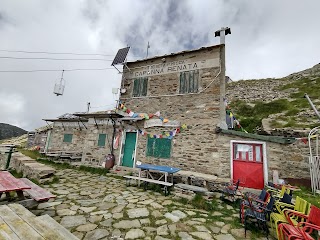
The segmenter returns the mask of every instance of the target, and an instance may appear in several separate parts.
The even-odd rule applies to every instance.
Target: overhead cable
[[[60,72],[63,70],[59,69],[38,69],[34,70],[0,70],[0,73],[20,73],[37,72]],[[64,69],[65,73],[67,71],[97,71],[108,70],[115,69],[110,67],[108,68],[104,68],[88,69],[84,68],[74,69]]]
[[[103,59],[99,59],[91,58],[93,59],[77,58],[55,58],[37,57],[16,57],[4,56],[0,56],[0,59],[10,59],[27,60],[61,60],[65,61],[63,60],[69,61],[67,60],[78,61],[107,61],[111,61],[113,60]]]
[[[38,51],[33,51],[15,50],[10,50],[0,49],[0,52],[6,52],[19,53],[36,54],[44,54],[61,55],[76,55],[93,56],[114,56],[114,54],[109,54],[91,53],[83,53],[65,52],[56,52]]]

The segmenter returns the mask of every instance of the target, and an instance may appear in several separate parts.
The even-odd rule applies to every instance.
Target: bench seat
[[[23,190],[26,192],[30,195],[30,197],[37,201],[38,202],[42,201],[46,201],[52,198],[53,198],[57,197],[46,190],[40,187],[28,179],[26,178],[21,178],[20,180],[31,187],[31,189]]]
[[[130,179],[140,180],[141,181],[153,183],[167,186],[172,186],[173,184],[173,183],[161,181],[148,178],[145,178],[133,176],[125,175],[126,176],[122,176],[125,178]]]

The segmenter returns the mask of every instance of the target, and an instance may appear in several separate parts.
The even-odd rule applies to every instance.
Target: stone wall
[[[277,170],[279,173],[279,177],[285,179],[310,179],[308,156],[309,152],[308,145],[302,142],[298,141],[292,144],[281,144],[269,142],[266,142],[268,173],[269,181],[272,181],[272,176],[273,170]],[[217,160],[218,156],[223,169],[222,172],[224,176],[226,174],[230,176],[230,140],[245,141],[256,141],[256,140],[247,138],[243,138],[236,136],[225,135],[221,133],[217,135],[217,142],[219,142],[218,152],[215,158]]]
[[[85,138],[86,136],[86,130],[82,125],[79,129],[78,122],[74,122],[64,123],[55,122],[51,133],[50,139],[50,143],[48,147],[48,151],[79,151],[79,152],[83,151]],[[72,141],[71,143],[63,142],[64,134],[73,134]],[[87,123],[84,124],[88,125]]]
[[[112,123],[107,121],[100,123],[96,125],[93,120],[88,122],[84,123],[86,127],[81,126],[81,131],[77,123],[71,123],[67,124],[55,123],[50,137],[50,143],[48,148],[48,152],[53,151],[72,151],[79,152],[83,153],[82,158],[82,162],[94,165],[101,165],[106,155],[111,153],[110,146],[112,142],[112,138],[113,128]],[[98,146],[98,142],[99,134],[107,134],[105,146]],[[73,134],[72,142],[70,143],[63,142],[64,134]],[[114,151],[116,159],[118,158],[119,154],[119,148]]]
[[[124,84],[122,85],[128,90],[120,98],[125,105],[133,111],[141,113],[153,113],[160,111],[162,117],[178,121],[182,124],[186,124],[189,127],[175,136],[172,141],[172,149],[170,159],[160,159],[152,157],[146,157],[146,149],[147,137],[139,135],[138,139],[136,159],[142,162],[160,165],[168,165],[181,168],[185,170],[215,174],[221,174],[221,164],[211,160],[217,152],[215,129],[219,121],[219,98],[220,88],[219,67],[207,67],[199,70],[199,88],[200,94],[189,94],[175,95],[179,93],[180,73],[170,73],[163,75],[159,75],[148,77],[148,86],[147,97],[137,98],[132,98],[133,80],[126,71]],[[194,61],[205,60],[219,57],[219,52],[220,48],[212,48],[190,53],[184,53],[174,56],[166,56],[166,62],[178,61],[188,59]],[[136,125],[140,129],[149,132],[158,133],[171,131],[175,129],[174,127],[154,127],[143,129],[143,121]],[[161,59],[154,59],[141,62],[128,64],[129,69],[135,69],[145,65],[161,63]]]
[[[215,78],[219,73],[219,68],[213,67],[199,70],[200,74],[199,89],[204,89],[209,86],[205,91],[199,94],[191,94],[177,95],[179,92],[179,73],[170,73],[148,77],[147,97],[132,97],[133,85],[134,78],[126,69],[122,85],[127,91],[119,97],[126,107],[137,113],[153,113],[160,111],[162,117],[172,120],[176,120],[186,124],[188,128],[175,136],[172,141],[171,155],[170,159],[166,159],[150,157],[146,157],[147,140],[146,136],[139,135],[137,146],[137,154],[136,159],[144,163],[149,163],[159,165],[167,165],[180,168],[187,171],[191,171],[213,175],[219,178],[230,178],[230,141],[235,140],[250,141],[250,139],[220,134],[215,133],[216,126],[219,122],[219,105],[220,83],[219,78]],[[309,178],[308,159],[308,148],[302,143],[297,143],[289,145],[285,145],[274,143],[267,143],[267,152],[269,180],[272,180],[272,170],[278,170],[281,178]],[[176,61],[189,58],[200,59],[205,59],[219,55],[219,48],[215,48],[208,51],[207,49],[200,51],[184,54],[178,54],[171,58],[171,56],[165,56],[167,62]],[[164,127],[155,127],[144,129],[143,121],[131,125],[135,129],[140,129],[149,133],[155,134],[174,130],[176,128]],[[129,69],[139,69],[139,67],[151,64],[156,64],[161,62],[161,58],[147,60],[128,64]],[[260,99],[272,100],[274,95],[270,99],[268,91],[261,93],[261,86],[258,81],[254,84],[257,93],[253,98]],[[244,86],[240,86],[232,88],[233,94],[243,98],[247,90]],[[270,79],[269,81],[272,86],[276,87],[282,84],[279,80]],[[230,92],[231,84],[228,88]],[[266,85],[266,90],[270,87]]]
[[[100,164],[102,163],[106,156],[106,155],[111,153],[111,149],[113,129],[111,122],[107,124],[109,125],[98,125],[98,127],[94,125],[88,125],[88,129],[86,131],[86,136],[84,141],[84,145],[83,152],[84,152],[82,160],[84,162],[88,162]],[[107,134],[106,139],[105,146],[98,146],[98,142],[99,134]],[[117,161],[119,155],[119,151],[120,147],[119,148],[114,150],[114,154]],[[119,134],[119,131],[117,130],[115,135]]]

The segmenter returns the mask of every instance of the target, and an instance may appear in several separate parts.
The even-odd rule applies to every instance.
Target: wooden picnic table
[[[24,190],[31,189],[31,187],[21,180],[16,178],[13,176],[12,176],[10,172],[6,171],[0,171],[0,198],[1,198],[3,193],[7,194],[6,195],[6,199],[8,200],[11,198],[11,194],[9,193],[16,193],[18,197],[20,200],[24,199],[23,189]]]
[[[147,186],[147,183],[152,183],[162,185],[164,186],[164,192],[166,196],[168,193],[168,187],[174,186],[173,185],[173,174],[179,171],[181,169],[168,166],[164,166],[148,164],[141,164],[136,166],[139,170],[138,177],[132,176],[124,176],[125,178],[138,180],[138,184],[140,187],[140,181],[142,181],[146,184],[144,185]],[[170,176],[171,178],[171,183],[169,180]],[[142,177],[143,173],[146,176]]]
[[[57,197],[44,189],[35,184],[26,178],[16,178],[12,176],[10,172],[6,171],[0,171],[0,204],[6,204],[10,201],[15,201],[15,194],[17,194],[18,202],[25,206],[30,206],[30,207],[35,205],[39,202],[47,201],[52,198]],[[32,198],[27,199],[24,194],[24,192]],[[3,193],[7,194],[6,195],[5,199],[1,199]]]

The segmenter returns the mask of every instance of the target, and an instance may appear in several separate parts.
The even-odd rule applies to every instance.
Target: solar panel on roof
[[[112,66],[119,64],[120,64],[124,63],[130,48],[131,47],[127,47],[125,48],[119,49],[111,65]]]

